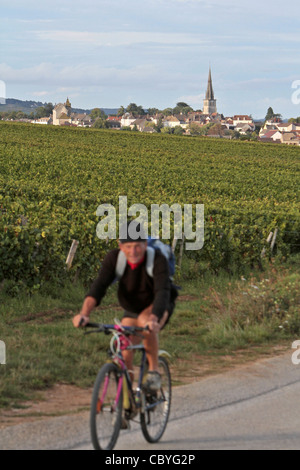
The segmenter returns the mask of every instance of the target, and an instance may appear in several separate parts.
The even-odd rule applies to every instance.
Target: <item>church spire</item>
[[[206,100],[214,100],[214,94],[212,84],[211,72],[211,68],[209,68],[208,82],[207,87],[206,96]]]
[[[209,67],[209,71],[207,87],[205,98],[203,101],[203,114],[212,114],[217,112],[216,104],[216,100],[214,97],[214,93],[212,83],[211,71],[211,67]]]

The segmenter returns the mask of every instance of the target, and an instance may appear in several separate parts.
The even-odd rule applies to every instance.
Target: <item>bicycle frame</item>
[[[117,394],[116,401],[116,407],[118,402],[122,388],[123,386],[123,408],[127,410],[131,409],[131,411],[140,410],[144,411],[145,404],[141,401],[142,391],[142,383],[144,376],[146,364],[146,353],[145,349],[143,345],[139,344],[140,345],[130,345],[123,349],[130,350],[140,350],[142,354],[139,371],[138,383],[134,393],[132,385],[133,385],[123,358],[121,352],[112,359],[112,363],[113,362],[118,365],[122,371],[122,376],[119,381]],[[147,411],[157,406],[158,402],[151,405],[147,403]],[[159,351],[159,354],[163,356],[171,356],[165,351]],[[164,396],[162,401],[165,400]]]
[[[126,411],[131,408],[135,411],[141,408],[141,388],[146,366],[146,352],[144,347],[142,344],[136,345],[132,345],[129,339],[124,332],[131,331],[131,327],[112,324],[113,325],[101,325],[101,327],[94,331],[86,332],[86,334],[94,332],[107,332],[109,331],[113,334],[110,342],[110,353],[109,351],[110,361],[118,366],[121,372],[118,384],[117,393],[114,406],[116,408],[123,388],[123,407]],[[127,367],[124,360],[122,352],[125,350],[140,350],[142,354],[139,370],[138,384],[134,396],[133,385]],[[90,323],[86,326],[95,327],[99,327],[98,324]],[[141,332],[146,330],[144,328],[140,328]],[[106,392],[106,389],[103,390],[103,396]]]
[[[146,352],[144,346],[140,344],[136,345],[128,344],[129,340],[125,336],[121,334],[119,337],[121,346],[119,351],[112,352],[111,361],[117,365],[120,369],[122,373],[119,380],[117,393],[116,400],[116,406],[121,395],[120,394],[123,387],[123,406],[125,410],[130,408],[141,409],[141,395],[142,383],[144,376],[146,365]],[[141,351],[141,359],[139,369],[139,374],[138,379],[137,386],[135,390],[135,395],[133,389],[133,384],[131,379],[122,354],[122,350],[137,350]]]

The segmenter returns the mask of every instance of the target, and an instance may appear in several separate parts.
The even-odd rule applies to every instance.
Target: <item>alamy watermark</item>
[[[295,365],[299,365],[300,363],[300,340],[297,340],[292,343],[292,349],[296,349],[296,350],[292,355],[292,363]]]
[[[99,239],[124,239],[127,235],[127,227],[126,223],[129,217],[135,217],[135,221],[141,224],[145,233],[150,235],[153,238],[160,238],[167,240],[171,240],[171,226],[173,222],[173,237],[178,240],[182,239],[186,239],[185,246],[185,250],[199,250],[203,247],[204,241],[204,204],[184,204],[183,207],[179,204],[175,203],[170,206],[167,204],[151,204],[150,213],[145,205],[138,203],[134,204],[128,208],[127,200],[127,196],[119,196],[118,216],[119,226],[119,235],[117,238],[117,210],[112,204],[106,203],[99,205],[96,212],[97,217],[103,217],[97,225],[96,232]],[[138,239],[139,235],[134,226],[129,225],[129,233],[132,239]],[[151,235],[148,230],[149,224],[149,219],[151,223]]]
[[[6,346],[4,342],[0,340],[0,365],[2,364],[6,364]]]
[[[291,100],[293,104],[298,105],[300,104],[300,80],[294,80],[291,87],[296,90],[292,93],[292,95]]]
[[[4,81],[0,80],[0,104],[6,104],[6,86]]]

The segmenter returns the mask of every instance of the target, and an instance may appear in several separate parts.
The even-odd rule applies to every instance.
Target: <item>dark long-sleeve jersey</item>
[[[169,269],[167,259],[156,249],[155,254],[153,270],[153,277],[149,276],[146,271],[146,263],[147,251],[145,257],[142,263],[133,269],[127,264],[123,275],[119,281],[118,292],[119,303],[126,311],[138,314],[153,303],[152,312],[160,319],[169,306],[170,300],[171,282],[169,276]],[[87,295],[96,299],[98,306],[106,292],[107,288],[113,283],[116,278],[116,266],[119,249],[116,249],[109,252],[104,259],[98,277],[93,283]]]

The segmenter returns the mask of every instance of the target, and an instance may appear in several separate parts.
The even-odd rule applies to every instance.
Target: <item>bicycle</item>
[[[95,381],[92,398],[90,414],[90,427],[92,443],[95,450],[112,450],[116,444],[124,418],[128,421],[133,420],[139,413],[141,429],[144,437],[150,443],[158,442],[164,433],[169,419],[171,400],[171,377],[168,362],[165,357],[170,355],[165,351],[159,351],[159,371],[161,375],[161,389],[156,392],[149,392],[143,385],[148,366],[145,349],[142,344],[132,345],[128,337],[133,335],[142,337],[142,332],[148,330],[145,328],[124,326],[120,324],[107,324],[89,323],[85,326],[94,329],[85,333],[99,333],[112,334],[108,355],[110,359],[100,370]],[[141,357],[137,385],[135,389],[122,354],[125,349],[141,351]]]

